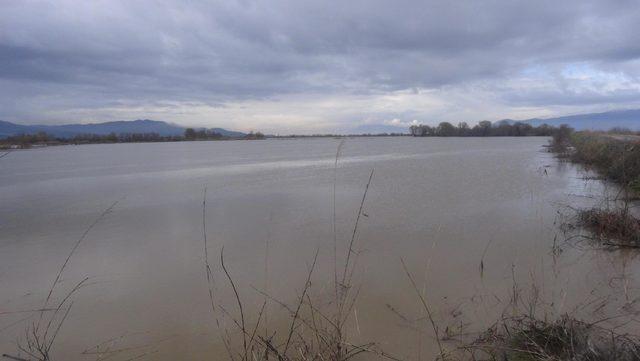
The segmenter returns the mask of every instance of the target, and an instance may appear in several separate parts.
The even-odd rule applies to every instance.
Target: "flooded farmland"
[[[472,336],[515,307],[540,307],[530,312],[555,314],[572,313],[591,319],[612,318],[634,308],[638,294],[639,261],[633,253],[595,250],[582,243],[566,242],[559,217],[569,208],[593,205],[608,188],[598,180],[586,180],[577,166],[556,160],[542,148],[547,138],[436,138],[382,137],[375,138],[283,140],[65,146],[14,152],[0,160],[0,351],[14,354],[26,331],[38,319],[55,277],[76,245],[51,296],[54,306],[82,281],[82,287],[72,294],[73,304],[51,350],[61,360],[110,359],[192,360],[228,358],[224,338],[242,342],[232,316],[237,314],[236,297],[220,262],[223,247],[225,264],[241,298],[248,324],[261,320],[258,334],[286,332],[289,320],[282,303],[295,305],[304,287],[317,251],[317,259],[307,292],[319,309],[332,310],[336,273],[350,256],[354,304],[349,309],[345,331],[354,343],[373,342],[388,354],[403,360],[433,359],[440,352],[415,287],[427,300],[445,348],[455,348],[455,341]],[[626,318],[624,327],[638,329],[634,318]]]

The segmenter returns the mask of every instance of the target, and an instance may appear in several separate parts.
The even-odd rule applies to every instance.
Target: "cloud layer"
[[[323,0],[217,1],[68,1],[24,1],[0,1],[0,119],[28,123],[57,123],[150,118],[186,124],[288,132],[344,131],[366,123],[407,124],[414,120],[429,122],[541,116],[640,106],[640,6],[635,0],[499,1],[374,0],[330,1]]]

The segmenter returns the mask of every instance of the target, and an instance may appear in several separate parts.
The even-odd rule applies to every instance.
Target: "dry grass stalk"
[[[441,359],[444,360],[446,359],[446,354],[443,347],[440,339],[439,332],[437,325],[434,318],[425,296],[421,293],[412,275],[409,271],[403,259],[401,257],[401,262],[405,273],[410,282],[412,287],[416,293],[421,302],[422,307],[426,313],[430,324],[434,332]]]
[[[257,316],[257,321],[251,325],[247,321],[244,304],[236,283],[224,261],[224,255],[221,251],[221,263],[228,282],[233,292],[238,312],[228,312],[225,307],[218,305],[217,309],[230,319],[235,328],[242,334],[240,352],[228,348],[229,356],[232,360],[267,360],[290,361],[307,360],[330,361],[347,361],[360,354],[369,353],[388,359],[395,359],[378,348],[374,343],[356,344],[347,341],[345,337],[345,327],[359,293],[359,288],[352,285],[355,266],[354,262],[358,253],[354,248],[360,222],[367,196],[374,174],[372,170],[367,181],[347,250],[341,274],[338,276],[337,257],[337,244],[334,250],[335,265],[334,270],[335,293],[333,303],[337,306],[334,314],[325,312],[321,306],[315,304],[311,295],[312,279],[319,253],[319,248],[315,253],[313,260],[306,275],[306,281],[295,304],[291,306],[260,290],[255,290],[265,297],[265,301]],[[263,336],[257,331],[264,316],[265,305],[268,300],[277,303],[288,313],[291,322],[280,338],[275,331],[270,335]],[[227,331],[227,341],[230,346],[232,339]],[[340,146],[336,154],[336,165],[340,150]]]
[[[74,244],[58,271],[54,280],[48,292],[43,305],[40,310],[38,321],[31,324],[25,331],[25,338],[17,342],[19,351],[29,356],[28,360],[45,361],[50,361],[52,358],[51,352],[60,331],[69,315],[73,303],[71,299],[80,289],[86,285],[88,278],[84,279],[78,283],[69,291],[64,296],[56,307],[49,307],[51,301],[57,286],[60,282],[61,276],[78,248],[86,238],[91,231],[106,215],[110,213],[120,200],[114,202],[101,213],[84,231]],[[3,354],[3,357],[16,360],[27,360],[18,355]]]

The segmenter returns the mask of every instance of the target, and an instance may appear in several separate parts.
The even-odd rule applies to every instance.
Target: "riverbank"
[[[608,180],[612,181],[618,184],[626,190],[632,192],[631,195],[636,196],[640,195],[640,137],[636,136],[585,132],[577,132],[572,135],[571,140],[572,151],[571,156],[572,161],[577,162],[594,169]]]
[[[581,228],[590,232],[593,239],[606,246],[640,248],[640,221],[634,212],[630,202],[637,200],[640,195],[640,139],[637,135],[596,132],[573,132],[567,127],[553,136],[549,149],[560,157],[569,161],[583,165],[588,170],[592,170],[602,176],[604,180],[612,182],[618,186],[619,190],[612,198],[605,195],[603,205],[585,209],[576,209],[576,214],[566,225],[570,228]]]

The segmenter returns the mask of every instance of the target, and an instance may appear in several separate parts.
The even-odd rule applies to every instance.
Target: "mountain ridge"
[[[45,132],[55,137],[68,138],[83,134],[107,135],[113,133],[119,134],[148,133],[156,133],[162,136],[174,136],[183,135],[186,128],[181,126],[161,121],[146,119],[138,119],[130,121],[115,121],[98,123],[76,124],[48,125],[23,125],[0,120],[0,138],[22,134],[32,134],[40,132]],[[241,137],[246,135],[245,133],[229,130],[222,128],[211,128],[210,130],[228,137]]]
[[[507,122],[511,124],[516,122],[527,123],[533,126],[539,126],[543,124],[547,124],[553,126],[558,126],[562,124],[566,124],[577,130],[608,130],[615,127],[628,128],[634,130],[640,130],[640,109],[630,109],[628,110],[617,110],[604,112],[590,113],[571,115],[549,118],[534,118],[523,120],[504,119],[493,123]]]
[[[45,132],[55,137],[68,138],[83,134],[107,135],[111,133],[121,134],[126,133],[156,133],[162,136],[174,136],[183,135],[186,127],[161,121],[146,119],[138,119],[130,121],[115,121],[98,123],[51,125],[24,125],[0,120],[0,138],[22,134],[33,134],[39,132]],[[640,130],[640,109],[632,109],[571,115],[549,118],[533,118],[522,120],[505,119],[493,122],[494,125],[504,122],[511,124],[518,122],[526,123],[536,126],[544,124],[555,126],[566,124],[577,130],[608,130],[615,127],[628,128],[632,130]],[[397,133],[407,133],[409,128],[385,124],[367,124],[354,127],[348,133],[354,134]],[[228,137],[244,137],[246,133],[219,128],[210,128],[210,130]]]
[[[539,126],[545,124],[556,127],[561,125],[566,124],[577,130],[608,130],[617,127],[640,131],[640,109],[632,109],[628,110],[618,110],[603,112],[579,114],[548,118],[533,118],[521,120],[508,119],[503,119],[491,122],[495,126],[504,123],[512,124],[517,122],[529,124],[533,126]],[[408,127],[375,123],[361,125],[351,128],[351,133],[408,133]],[[449,121],[455,126],[458,122]],[[474,126],[475,122],[469,125]],[[436,125],[440,122],[433,124]]]

